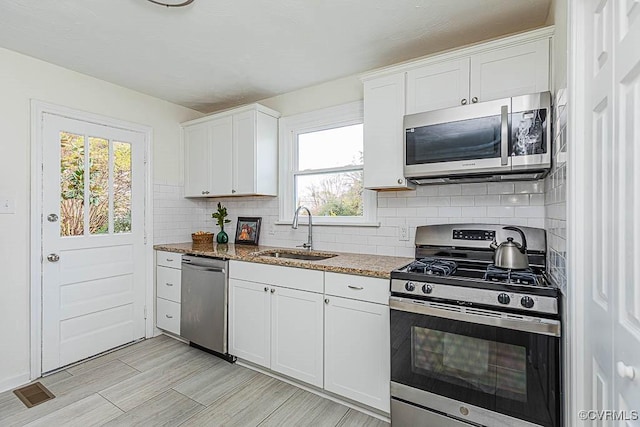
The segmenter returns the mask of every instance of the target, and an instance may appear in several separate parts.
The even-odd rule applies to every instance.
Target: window
[[[314,224],[348,224],[375,225],[376,198],[374,193],[363,188],[363,124],[362,103],[358,102],[341,106],[284,118],[281,122],[281,145],[280,149],[282,169],[280,183],[281,190],[280,217],[281,221],[290,222],[297,207],[302,206],[309,208],[313,215]]]

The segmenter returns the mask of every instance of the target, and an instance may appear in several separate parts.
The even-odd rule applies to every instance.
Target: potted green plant
[[[212,213],[212,218],[215,218],[217,220],[217,224],[220,228],[220,232],[217,235],[216,239],[217,243],[224,244],[228,243],[228,236],[224,229],[224,224],[232,222],[227,218],[228,214],[227,209],[224,205],[223,207],[219,201],[217,207],[217,212]]]

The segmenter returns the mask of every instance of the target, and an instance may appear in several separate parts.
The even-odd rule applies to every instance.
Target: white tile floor
[[[10,391],[0,394],[0,426],[73,426],[86,427],[107,425],[112,426],[366,426],[376,427],[389,425],[382,421],[260,373],[222,360],[163,335],[116,351],[41,379],[41,381],[57,398],[29,409]]]

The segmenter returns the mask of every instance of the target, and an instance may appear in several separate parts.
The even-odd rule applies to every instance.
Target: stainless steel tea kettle
[[[491,248],[495,250],[494,259],[495,266],[506,269],[525,269],[529,267],[527,252],[527,247],[525,235],[523,231],[516,227],[508,226],[502,228],[505,230],[517,231],[521,235],[522,244],[514,242],[512,237],[508,237],[507,241],[503,242],[498,245],[495,239],[493,241],[490,245]]]

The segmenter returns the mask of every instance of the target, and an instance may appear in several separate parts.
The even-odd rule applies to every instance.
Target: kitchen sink
[[[269,251],[261,252],[256,254],[257,256],[266,257],[277,258],[290,259],[310,261],[318,261],[328,259],[337,256],[337,254],[326,253],[320,252],[304,252],[298,251],[276,250],[271,250]]]

